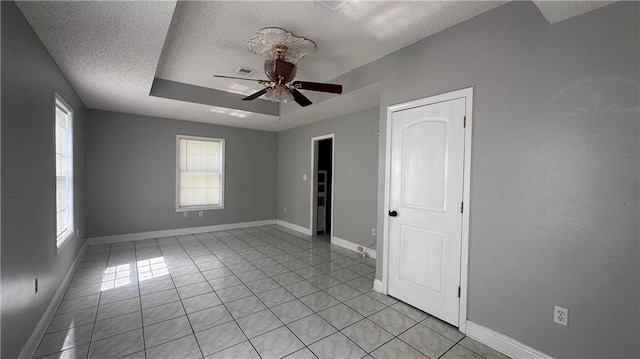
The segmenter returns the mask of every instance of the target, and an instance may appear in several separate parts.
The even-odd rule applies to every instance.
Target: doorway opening
[[[330,241],[331,239],[333,224],[333,198],[334,146],[334,134],[312,138],[312,159],[311,208],[311,233],[315,236],[327,236]]]

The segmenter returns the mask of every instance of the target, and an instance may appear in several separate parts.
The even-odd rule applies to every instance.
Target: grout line
[[[100,308],[100,304],[102,297],[102,289],[99,293],[96,312],[96,315],[94,319],[92,331],[89,342],[89,347],[86,354],[87,359],[90,355],[93,348],[93,342],[94,344],[93,337],[97,321],[97,318],[98,312]],[[107,265],[109,261],[108,260],[111,255],[111,245],[109,245],[109,251],[107,254],[107,259],[102,275],[104,275],[105,270],[106,272]],[[86,256],[86,251],[85,254]]]
[[[286,324],[281,321],[284,326],[304,345],[304,348],[307,348],[313,353],[309,346],[322,340],[336,333],[340,333],[344,336],[349,340],[353,342],[352,340],[345,335],[338,329],[317,313],[319,312],[307,306],[304,302],[300,301],[300,297],[293,296],[313,312],[307,316],[300,318],[296,319],[296,320]],[[302,341],[298,335],[289,328],[289,325],[313,316],[314,314],[324,321],[335,330],[335,331],[325,337],[319,338],[308,345]],[[338,301],[338,303],[333,306],[337,306],[342,302],[332,296],[321,288],[318,287],[319,291],[307,294],[302,296],[303,297],[321,292]],[[274,312],[269,307],[265,305],[271,312],[274,316],[280,320]],[[360,348],[366,353],[369,353],[362,348],[355,342],[353,343]],[[319,310],[322,311],[331,308],[332,306]],[[260,298],[254,293],[258,299],[264,304]],[[271,331],[266,332],[259,335],[263,335]],[[283,286],[279,286],[282,288],[286,290]],[[277,328],[270,331],[279,329],[280,327]],[[293,353],[289,353],[285,355],[289,355]],[[312,282],[311,284],[315,286]],[[290,271],[294,273],[294,271]],[[302,350],[302,348],[298,350]],[[361,319],[364,320],[365,318]]]
[[[263,333],[257,334],[259,335],[254,336],[254,338],[264,335],[268,333],[279,329],[283,327],[285,327],[290,333],[294,335],[299,342],[303,345],[303,348],[297,349],[300,350],[308,346],[288,327],[288,325],[283,322],[271,309],[271,308],[266,305],[257,295],[250,287],[249,289],[258,300],[259,301],[266,307],[266,310],[269,310],[274,317],[283,325]],[[276,282],[278,286],[294,296],[295,297],[296,296],[289,292],[285,288],[278,283]],[[254,348],[260,357],[260,354],[253,344],[249,338],[249,340],[249,341]],[[239,326],[240,329],[247,338],[248,338],[248,337],[242,328]],[[313,313],[314,315],[315,313],[313,310],[309,308]],[[293,353],[287,353],[286,356],[287,356]],[[307,307],[302,301],[301,303]],[[267,277],[272,280],[274,280],[270,277]],[[310,315],[306,317],[308,317],[312,315],[311,313]],[[304,318],[301,318],[297,320],[300,320]],[[258,238],[254,236],[253,236],[251,237]],[[251,313],[253,314],[248,314],[251,315],[256,313]],[[275,288],[273,289],[277,289],[279,288]],[[297,296],[296,299],[298,299]]]
[[[142,340],[144,356],[146,359],[146,342],[145,337],[144,322],[142,310],[142,296],[140,287],[139,283],[140,283],[139,273],[137,264],[138,262],[138,258],[137,249],[134,241],[134,264],[136,276],[136,283],[138,290],[138,296],[140,304],[140,313],[142,336]]]
[[[253,292],[256,297],[283,325],[290,332],[303,344],[303,348],[301,348],[295,351],[296,352],[305,348],[308,348],[308,345],[303,342],[298,335],[289,328],[290,324],[303,320],[314,315],[316,315],[323,320],[325,320],[317,314],[317,312],[307,306],[304,302],[300,301],[300,297],[298,297],[294,294],[287,290],[284,286],[277,282],[279,287],[258,293],[255,292],[249,288],[249,290]],[[259,294],[267,292],[273,290],[277,289],[283,289],[294,297],[292,300],[277,304],[273,307],[291,302],[297,300],[301,302],[303,306],[309,309],[312,313],[306,316],[297,319],[287,324],[286,324],[272,311],[271,307],[267,306],[264,302],[258,295]],[[287,266],[288,272],[280,273],[273,276],[277,276],[285,274],[290,272],[295,274],[295,271],[290,269]],[[260,336],[268,333],[275,330],[282,328],[283,327],[279,327],[260,334],[255,337]],[[261,239],[252,234],[248,233],[248,235],[259,240]],[[298,283],[304,281],[309,281],[304,278],[300,281],[296,282],[290,284]],[[302,297],[322,291],[319,287],[320,291],[303,295]],[[268,278],[275,281],[272,277],[267,274]],[[321,340],[325,338],[321,338],[314,342]],[[293,353],[288,353],[285,355],[289,355]],[[296,257],[298,261],[301,259]],[[330,325],[332,324],[326,322]],[[272,257],[269,258],[273,259]],[[293,262],[294,260],[290,261]],[[333,333],[329,334],[332,335]]]
[[[238,324],[236,320],[230,312],[226,305],[222,301],[218,296],[216,292],[212,286],[212,290],[214,294],[217,297],[221,304],[229,314],[237,327],[238,327],[243,334],[247,340],[252,346],[258,355],[260,354],[258,352],[242,329]],[[203,350],[202,352],[202,347],[201,347],[196,335],[195,336],[195,331],[192,326],[191,327],[193,332],[200,351],[203,357],[205,356]],[[209,248],[205,246],[211,253],[211,254],[217,258],[218,258]],[[198,241],[204,245],[201,240],[193,235],[194,238]],[[193,261],[193,257],[187,251],[187,254],[192,261]],[[178,240],[178,241],[185,251],[186,251],[186,249],[182,243]],[[202,272],[198,266],[196,265],[200,274],[202,276]],[[228,269],[224,263],[222,262],[223,267]],[[190,324],[191,325],[191,322],[187,314],[187,318]],[[231,347],[229,347],[220,350],[219,352],[227,349]],[[211,355],[216,353],[216,352],[209,354]],[[181,299],[181,303],[184,305]],[[184,308],[185,310],[185,314],[186,312],[186,308]],[[224,322],[220,325],[225,324]],[[204,308],[207,309],[209,308]],[[242,343],[237,343],[240,344]]]
[[[456,344],[457,345],[459,345],[465,349],[483,358],[485,358],[484,356],[479,353],[478,353],[462,344],[460,344],[467,336],[465,335],[464,337],[459,340]],[[483,344],[479,342],[477,342],[481,345],[485,346],[487,346]],[[489,347],[486,348],[488,348],[495,351],[496,350]],[[498,353],[503,355],[505,355],[501,353],[499,351]],[[469,339],[473,340],[475,339],[473,339],[469,337]],[[508,356],[507,358],[509,358]]]
[[[195,235],[175,236],[168,246],[173,247],[173,240],[181,250],[175,252],[180,256],[184,255],[191,263],[183,265],[194,265],[198,271],[191,274],[200,274],[205,278],[204,282],[193,283],[194,285],[204,283],[211,287],[209,280],[203,275],[203,271],[195,260],[200,256],[201,250],[207,251],[222,265],[217,268],[223,268],[241,282],[237,286],[242,285],[249,289],[253,296],[269,310],[304,346],[298,350],[306,348],[310,350],[308,345],[304,344],[296,334],[270,309],[258,295],[274,290],[283,289],[294,297],[291,300],[276,304],[274,307],[296,300],[300,301],[304,306],[309,307],[299,299],[314,294],[323,294],[338,301],[335,305],[318,310],[310,309],[311,314],[297,319],[289,324],[305,319],[313,315],[317,315],[325,321],[318,313],[338,305],[343,304],[348,307],[344,302],[336,298],[327,291],[331,288],[341,285],[346,285],[360,295],[367,294],[347,283],[356,280],[366,278],[371,274],[364,274],[354,272],[357,276],[346,281],[331,274],[335,271],[348,270],[352,267],[367,263],[351,257],[333,249],[331,245],[327,245],[328,242],[320,242],[309,236],[301,236],[285,231],[275,226],[261,226],[250,232],[246,229],[212,232],[208,232],[212,237],[200,238]],[[288,285],[305,282],[316,287],[319,291],[298,296],[293,294],[283,285],[276,281],[274,277],[291,273],[297,275],[298,270],[312,268],[319,273],[308,278],[300,276],[301,279]],[[154,250],[158,250],[162,256],[165,252],[157,239],[153,239],[153,245],[145,245],[152,240],[146,240],[144,246],[137,247],[133,241],[133,252],[136,263],[140,252],[145,252],[145,257]],[[269,279],[278,285],[266,291],[256,292],[250,288],[247,284]],[[323,276],[328,276],[340,282],[327,287],[318,287],[310,280]],[[256,270],[267,277],[244,282],[238,278],[238,274]],[[168,273],[181,304],[191,327],[192,333],[195,338],[195,332],[189,318],[181,296],[177,290],[174,278],[181,275],[172,275],[168,267]],[[267,274],[263,269],[280,264],[287,271],[271,275]],[[113,253],[125,253],[132,249],[126,248],[119,248],[115,252],[111,245],[107,254],[107,266]],[[228,267],[244,265],[251,265],[252,268],[235,272]],[[336,331],[309,344],[313,344],[327,337],[336,333],[344,334],[329,322],[326,322]],[[348,258],[357,262],[346,261],[351,265],[345,266],[333,261]],[[142,297],[139,276],[137,276],[138,298],[141,305]],[[272,261],[275,264],[256,266],[253,261]],[[286,264],[296,262],[304,263],[304,267],[293,269],[295,265],[286,266]],[[240,300],[245,298],[239,298],[227,303],[220,301],[222,306],[229,312],[227,304]],[[231,315],[232,319],[247,339],[247,335],[238,324],[236,318]],[[308,257],[315,257],[320,258],[321,262],[315,263]],[[144,321],[142,317],[142,305],[140,306],[140,312],[144,335]],[[192,238],[198,245],[192,246],[184,244],[191,243]],[[98,308],[102,301],[102,290],[98,302]],[[143,343],[146,356],[146,345],[143,334]],[[111,303],[115,303],[132,298],[125,298]],[[98,309],[96,309],[96,319],[93,324],[95,329]],[[217,296],[217,291],[211,288],[213,293]],[[161,291],[144,294],[148,295],[161,292]],[[214,251],[224,255],[219,257]],[[222,290],[234,287],[234,286],[218,289]],[[159,323],[176,318],[170,318],[157,323]],[[117,315],[120,316],[135,312],[131,312]],[[178,268],[183,266],[179,264],[173,268]],[[331,265],[337,269],[331,271]],[[98,257],[94,262],[101,262]],[[249,342],[257,352],[250,339]],[[169,342],[183,338],[184,337],[174,339]],[[237,262],[234,257],[241,259]],[[280,326],[272,330],[283,328]],[[258,335],[263,335],[271,331],[269,331]],[[139,274],[136,267],[136,274]],[[175,302],[160,304],[163,305]],[[182,240],[177,238],[182,236]],[[202,350],[198,344],[202,355]],[[276,260],[277,256],[281,259]],[[204,261],[199,264],[208,262]]]
[[[286,325],[262,300],[253,290],[246,285],[246,284],[251,282],[244,283],[243,281],[243,284],[256,298],[261,303],[265,306],[266,310],[269,310],[274,316],[282,325],[282,326],[278,326],[278,327],[255,336],[253,338],[263,335],[275,330],[282,328],[283,326],[285,327],[304,345],[304,344]],[[237,323],[237,320],[236,323],[247,339],[252,346],[258,355],[261,357],[260,353],[259,352],[255,347],[253,343],[249,337],[244,331]],[[251,247],[253,248],[270,259],[281,265],[280,263],[268,255],[262,252],[256,248],[252,246]],[[259,271],[266,275],[269,279],[273,280],[273,278],[266,273],[261,270],[260,268],[256,267]],[[276,282],[280,288],[284,289],[288,293],[292,295],[294,294],[288,292],[287,290],[278,283]],[[279,288],[274,288],[269,290],[265,291],[266,292],[277,289]],[[261,311],[258,312],[249,314],[247,316],[255,314],[260,312]],[[246,260],[247,260],[245,257],[239,254],[240,256]],[[230,233],[230,235],[235,237],[238,238],[238,237]],[[289,302],[279,303],[278,305],[283,304]],[[231,315],[234,320],[235,322],[235,318]],[[256,239],[258,237],[252,236]],[[285,355],[288,355],[292,353],[289,353]],[[229,303],[233,302],[234,301],[230,301]],[[248,261],[250,263],[251,263],[249,259]],[[281,273],[279,274],[283,274],[285,273]]]
[[[458,344],[464,337],[456,341],[455,341],[453,345],[438,357],[438,359],[442,358],[445,355],[455,347],[458,345]]]
[[[423,352],[416,348],[399,337],[399,336],[403,334],[409,330],[421,324],[422,321],[420,321],[415,324],[397,336],[398,339],[410,347],[422,354],[426,356]],[[423,325],[421,326],[433,332],[438,335],[443,337],[448,340],[453,342],[453,341],[438,332],[435,331],[430,328]],[[438,358],[442,357],[447,352],[457,345],[458,342],[465,338],[464,337],[459,340],[459,341],[455,342],[453,346],[446,351],[440,356]],[[428,316],[431,317],[431,315]],[[426,319],[429,317],[425,318]]]
[[[320,288],[322,292],[337,300],[338,300],[338,304],[323,309],[319,311],[315,311],[312,309],[316,315],[317,315],[321,318],[336,330],[336,331],[325,337],[317,340],[309,344],[311,345],[320,341],[336,333],[340,333],[342,335],[367,354],[371,352],[366,350],[352,340],[348,336],[343,333],[343,330],[369,318],[370,316],[375,314],[389,307],[389,306],[381,302],[385,307],[373,313],[368,316],[363,316],[363,318],[359,320],[340,330],[327,321],[321,316],[318,313],[322,311],[327,310],[338,305],[342,304],[359,314],[359,312],[342,301],[332,296],[327,290],[338,285],[345,284],[349,286],[349,288],[356,290],[359,294],[358,296],[354,297],[355,298],[366,294],[346,283],[363,277],[366,275],[360,275],[360,273],[355,272],[359,276],[347,281],[344,281],[338,278],[331,276],[331,272],[325,274],[337,279],[342,283],[337,285],[324,288]],[[389,333],[392,337],[387,341],[373,349],[376,350],[395,338],[393,334]],[[351,268],[353,266],[344,267],[339,270]],[[369,320],[371,322],[375,325],[379,327],[376,323]],[[347,301],[354,298],[350,298],[345,301]],[[382,328],[381,329],[388,333],[387,331]],[[297,321],[304,319],[304,318],[296,320]],[[362,264],[359,263],[352,266]],[[368,296],[371,299],[378,301]],[[312,350],[309,348],[310,352]],[[331,261],[332,263],[336,262]],[[308,345],[305,346],[308,348]]]
[[[203,351],[195,334],[196,333],[192,325],[182,299],[178,291],[173,277],[169,268],[167,266],[167,270],[169,278],[172,282],[175,291],[179,299],[180,304],[183,310],[184,314],[191,329],[191,335],[193,335],[195,341],[198,346],[198,349],[202,357],[204,357]],[[163,255],[163,262],[164,260],[164,254],[162,248],[158,245],[160,253]],[[160,345],[171,342],[171,341],[163,343],[157,345]],[[187,336],[189,335],[179,338],[173,340],[175,340],[183,338]],[[146,354],[146,345],[145,343],[145,356]],[[182,244],[178,241],[183,248]],[[157,322],[153,325],[158,324]],[[170,319],[175,319],[174,317]],[[156,241],[157,244],[157,238]],[[166,262],[165,265],[166,267]],[[169,302],[172,303],[174,302]]]
[[[53,322],[53,319],[52,321],[47,328],[43,336],[56,333],[78,327],[87,325],[92,324],[92,322],[88,322],[81,324],[79,324],[71,323],[76,325],[66,326],[60,329],[57,329],[53,331],[49,331]],[[67,315],[77,313],[82,311],[86,311],[90,309],[96,308],[96,313],[98,308],[97,306],[93,306],[91,307],[85,308],[70,312],[66,313],[57,314],[52,318],[54,319],[59,316],[63,315]]]

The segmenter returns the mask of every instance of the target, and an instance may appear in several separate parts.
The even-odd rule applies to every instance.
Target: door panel
[[[439,293],[441,290],[442,274],[441,270],[442,258],[442,247],[443,237],[441,233],[430,232],[423,229],[409,226],[402,226],[400,237],[400,259],[399,278],[410,282],[425,289]]]
[[[439,210],[444,211],[446,191],[445,174],[446,152],[446,134],[447,124],[445,120],[439,119],[431,119],[412,124],[403,130],[403,145],[402,198],[403,206],[407,207]]]
[[[454,325],[458,326],[459,312],[458,287],[460,283],[460,266],[462,223],[460,207],[462,201],[464,152],[464,130],[465,98],[451,100],[405,110],[393,112],[391,120],[391,168],[389,209],[397,211],[399,215],[389,219],[389,294]]]

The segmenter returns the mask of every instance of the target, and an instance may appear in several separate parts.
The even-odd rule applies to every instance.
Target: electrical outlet
[[[554,322],[564,326],[568,326],[568,309],[556,306],[554,306]]]
[[[362,246],[358,246],[357,249],[358,252],[363,252],[363,247]]]
[[[198,217],[203,217],[203,212],[201,211],[198,212]]]
[[[287,213],[288,209],[288,207],[286,206],[284,206],[284,212]]]
[[[35,289],[35,293],[39,292],[38,291],[38,279],[36,276],[35,280],[35,284],[34,285]]]
[[[186,217],[184,218],[188,217],[188,212],[183,212],[183,217]]]
[[[371,234],[372,236],[376,236],[376,230],[375,228],[371,228]]]

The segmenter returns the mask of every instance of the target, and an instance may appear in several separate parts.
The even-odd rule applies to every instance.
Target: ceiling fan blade
[[[275,76],[277,77],[281,77],[283,78],[284,82],[288,82],[294,78],[291,78],[296,66],[293,64],[281,59],[276,59],[275,70]]]
[[[243,101],[246,100],[253,100],[263,95],[267,92],[268,88],[263,88],[263,89],[253,94],[242,99]]]
[[[263,80],[246,78],[238,77],[227,76],[219,75],[213,75],[214,77],[232,79],[245,80],[259,82],[270,82],[267,80]]]
[[[300,81],[296,81],[292,83],[292,85],[300,89],[314,91],[331,93],[340,94],[342,93],[342,85],[322,83],[310,82]]]
[[[312,103],[309,99],[296,89],[292,87],[291,92],[292,94],[296,103],[298,103],[300,106],[305,107],[312,104]]]

